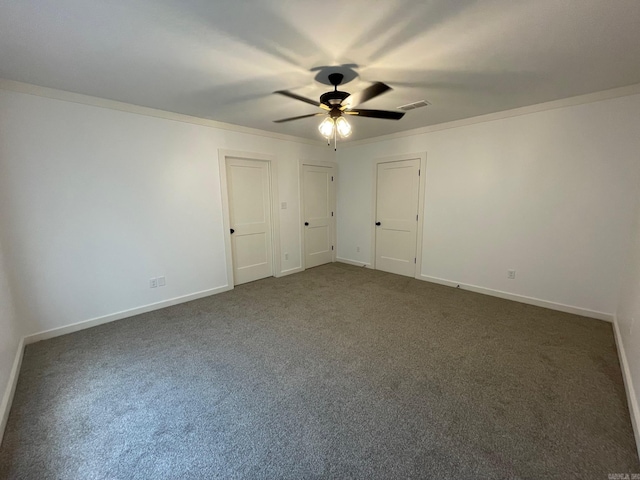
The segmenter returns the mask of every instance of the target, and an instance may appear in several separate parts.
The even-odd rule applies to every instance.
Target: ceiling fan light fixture
[[[338,117],[335,121],[335,123],[337,131],[342,138],[347,138],[352,133],[352,129],[350,125],[347,120],[343,117]]]
[[[318,128],[323,137],[330,139],[334,134],[334,130],[335,126],[334,119],[330,117],[326,117],[320,124]]]

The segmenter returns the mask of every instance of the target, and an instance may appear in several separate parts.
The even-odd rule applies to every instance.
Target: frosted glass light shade
[[[330,117],[326,117],[321,123],[318,128],[320,132],[324,137],[328,139],[332,137],[334,133],[334,120]]]
[[[352,130],[350,125],[344,117],[339,117],[335,122],[337,130],[341,137],[344,138],[348,137],[351,134]]]

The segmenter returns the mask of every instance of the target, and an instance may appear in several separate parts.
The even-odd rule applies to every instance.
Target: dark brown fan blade
[[[273,121],[275,122],[273,123],[281,123],[295,120],[317,116],[325,115],[325,113],[315,113],[313,114],[309,114],[300,116],[292,117]]]
[[[342,102],[342,106],[345,108],[352,108],[356,106],[380,95],[391,89],[391,87],[381,82],[377,82],[359,92],[351,95]]]
[[[317,101],[296,94],[286,90],[283,90],[279,91],[275,91],[274,93],[283,95],[315,106],[320,107],[321,104]]]
[[[379,118],[381,119],[398,120],[404,116],[405,112],[401,112],[381,110],[360,109],[346,110],[343,114],[350,115],[355,115],[363,117]]]

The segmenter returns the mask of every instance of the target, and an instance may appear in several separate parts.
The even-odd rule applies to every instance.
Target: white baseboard
[[[614,315],[613,327],[615,339],[622,371],[629,410],[639,458],[640,458],[640,410],[634,388],[632,378],[627,359],[617,319]]]
[[[304,271],[302,267],[296,267],[290,269],[284,270],[279,273],[278,277],[281,277],[297,273]]]
[[[1,445],[8,419],[15,391],[22,362],[24,350],[24,337],[19,342],[15,357],[6,388],[0,404],[0,443]]]
[[[338,262],[361,267],[371,268],[371,264],[366,262],[357,261],[349,259],[338,257],[336,259],[337,263]]]
[[[448,286],[455,287],[483,294],[527,304],[564,312],[602,320],[612,323],[614,320],[614,315],[609,313],[596,311],[530,297],[473,285],[461,283],[444,279],[424,275],[420,274],[417,279]]]
[[[227,285],[194,293],[131,309],[91,319],[25,336],[24,339],[25,344],[29,344],[89,328],[136,315],[141,314],[208,296],[227,291],[232,290],[233,286]]]

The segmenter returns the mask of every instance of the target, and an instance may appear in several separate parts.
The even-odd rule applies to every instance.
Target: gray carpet
[[[233,291],[27,346],[13,407],[0,453],[0,478],[25,479],[378,478],[490,479],[607,479],[609,473],[640,472],[611,324],[342,264],[331,264],[279,279],[271,278],[240,286]]]

